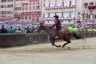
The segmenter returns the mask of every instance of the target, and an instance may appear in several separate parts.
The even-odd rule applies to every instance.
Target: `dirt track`
[[[35,45],[31,45],[19,47],[10,48],[0,49],[0,64],[96,64],[96,38],[89,38],[91,39],[81,40],[77,40],[71,41],[73,42],[65,47],[66,48],[61,49],[63,48],[58,48],[51,46],[51,44],[50,43],[44,44]],[[57,42],[57,44],[64,44],[61,42]]]

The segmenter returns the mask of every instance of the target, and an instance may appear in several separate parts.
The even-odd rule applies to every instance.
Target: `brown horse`
[[[58,34],[59,39],[61,39],[67,42],[68,43],[64,43],[62,46],[62,48],[68,44],[72,42],[70,40],[72,37],[73,36],[77,39],[79,39],[81,37],[76,34],[67,30],[63,30],[65,31],[59,31],[59,36]],[[54,29],[53,29],[50,27],[44,25],[40,25],[37,30],[37,32],[39,32],[43,30],[46,32],[47,32],[48,36],[49,34],[49,39],[52,45],[57,47],[61,47],[61,45],[56,45],[55,42],[55,36]]]

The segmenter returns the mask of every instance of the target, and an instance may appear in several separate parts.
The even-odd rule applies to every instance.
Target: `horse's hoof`
[[[71,47],[68,47],[69,50],[71,50]]]
[[[64,48],[66,46],[64,45],[61,47]]]
[[[61,45],[60,45],[56,47],[61,47]]]
[[[64,48],[64,46],[61,47]]]

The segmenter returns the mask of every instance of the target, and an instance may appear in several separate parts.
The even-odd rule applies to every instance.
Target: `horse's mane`
[[[51,29],[54,29],[52,27],[46,26],[47,27]]]
[[[53,32],[54,32],[54,29],[52,27],[43,25],[44,28],[48,30],[46,31]]]

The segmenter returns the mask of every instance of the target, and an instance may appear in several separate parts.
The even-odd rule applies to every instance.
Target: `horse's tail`
[[[73,37],[75,37],[77,39],[81,39],[81,36],[74,32],[72,33]]]

